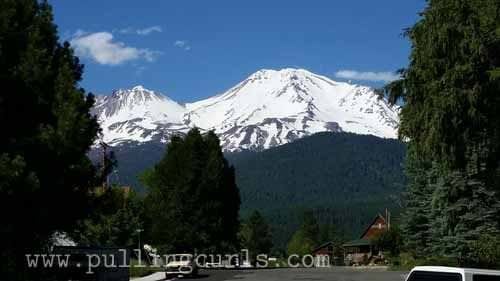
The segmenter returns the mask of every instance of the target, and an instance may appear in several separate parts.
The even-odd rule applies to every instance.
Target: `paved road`
[[[288,269],[273,269],[251,270],[223,270],[201,271],[199,276],[195,279],[183,278],[181,280],[216,281],[290,281],[323,281],[321,280],[330,281],[404,281],[406,273],[404,272],[369,270],[364,270],[345,268],[333,268]]]

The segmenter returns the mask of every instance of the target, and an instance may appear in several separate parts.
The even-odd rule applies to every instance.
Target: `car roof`
[[[437,266],[418,266],[414,268],[413,267],[412,271],[429,271],[438,272],[455,273],[466,274],[464,273],[480,274],[491,275],[495,275],[500,276],[500,270],[491,270],[483,269],[467,268],[449,267]]]

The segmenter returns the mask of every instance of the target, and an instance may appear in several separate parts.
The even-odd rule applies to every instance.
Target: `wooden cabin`
[[[332,265],[336,266],[340,266],[344,265],[343,262],[343,249],[341,246],[340,242],[329,241],[320,245],[312,250],[311,254],[314,258],[314,267],[327,267]]]
[[[342,245],[344,249],[344,261],[346,265],[356,265],[368,264],[372,261],[377,260],[383,260],[383,254],[380,249],[376,249],[373,244],[373,240],[381,234],[385,232],[390,228],[390,221],[380,214],[378,214],[372,221],[362,234],[359,239],[347,242]]]
[[[325,267],[330,265],[333,263],[334,253],[334,243],[332,242],[327,242],[323,244],[312,250],[312,255],[314,258],[314,263],[315,267]]]

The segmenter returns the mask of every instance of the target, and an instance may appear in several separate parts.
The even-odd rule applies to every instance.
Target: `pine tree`
[[[219,252],[236,249],[238,240],[237,235],[239,227],[239,221],[238,216],[240,203],[239,192],[235,183],[234,168],[228,164],[222,153],[218,138],[212,131],[203,136],[197,129],[191,129],[184,138],[178,137],[173,137],[167,148],[164,158],[151,170],[147,171],[143,177],[144,184],[150,189],[146,200],[151,216],[152,225],[151,232],[153,242],[159,245],[164,252],[192,252],[196,251],[213,252]]]
[[[95,185],[95,170],[86,153],[96,138],[99,128],[97,122],[89,113],[95,99],[78,86],[83,69],[68,43],[60,43],[53,20],[51,8],[46,1],[26,0],[1,0],[0,5],[0,82],[3,88],[0,98],[0,123],[2,130],[0,141],[0,210],[2,218],[2,228],[0,236],[3,245],[0,251],[0,275],[7,280],[27,280],[31,278],[25,270],[24,254],[44,251],[48,245],[49,237],[56,231],[66,231],[72,229],[76,221],[88,212],[88,199],[90,187]]]
[[[493,0],[430,0],[419,21],[406,32],[412,44],[409,66],[401,72],[403,78],[387,86],[392,102],[401,99],[405,102],[401,112],[400,137],[408,141],[409,155],[407,161],[409,184],[406,220],[403,226],[408,250],[418,254],[425,253],[453,258],[459,264],[471,264],[473,248],[481,233],[495,235],[499,231],[500,169],[500,116],[497,111],[500,106],[500,77],[498,73],[500,62],[500,2]]]

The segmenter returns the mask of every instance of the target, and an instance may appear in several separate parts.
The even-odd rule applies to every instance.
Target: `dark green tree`
[[[500,123],[498,111],[500,107],[500,77],[498,73],[500,62],[500,2],[493,0],[430,0],[419,21],[406,32],[412,44],[409,67],[401,71],[402,79],[387,86],[392,102],[403,99],[404,105],[401,112],[400,137],[408,142],[409,155],[407,165],[409,179],[408,202],[403,229],[405,233],[407,248],[418,255],[425,253],[454,259],[459,264],[470,264],[473,259],[473,248],[482,233],[495,236],[499,232],[500,204]]]
[[[222,153],[218,138],[212,131],[202,136],[197,129],[191,129],[184,138],[178,137],[173,137],[167,148],[165,156],[153,169],[146,171],[143,177],[144,184],[148,187],[147,204],[150,208],[148,211],[151,216],[152,225],[151,232],[153,242],[166,252],[187,252],[200,251],[213,252],[233,250],[237,247],[237,235],[239,228],[239,208],[240,204],[239,191],[235,183],[234,168],[228,164]]]
[[[301,229],[306,237],[308,237],[313,243],[318,244],[319,242],[320,227],[318,222],[312,211],[306,211],[303,213]]]
[[[254,264],[256,260],[256,256],[260,254],[269,254],[273,245],[272,241],[272,237],[270,228],[268,224],[264,218],[258,211],[254,211],[247,220],[243,223],[242,228],[240,232],[240,236],[242,247],[248,250],[252,264]]]
[[[235,165],[237,180],[242,199],[242,215],[248,214],[256,208],[264,215],[273,228],[273,247],[286,250],[288,241],[301,224],[301,211],[305,208],[313,210],[320,225],[329,224],[334,225],[338,234],[348,240],[355,239],[373,219],[373,215],[385,208],[390,208],[397,214],[400,207],[400,194],[405,188],[405,179],[402,167],[404,161],[405,147],[400,141],[383,139],[372,136],[363,136],[345,133],[320,133],[297,140],[292,143],[260,152],[243,152],[226,155],[230,162]],[[321,239],[320,243],[328,241]]]
[[[474,265],[481,266],[488,268],[495,269],[500,269],[500,235],[494,236],[486,234],[482,234],[473,246]]]
[[[122,187],[116,186],[104,189],[96,194],[92,201],[93,212],[86,218],[80,221],[70,236],[80,245],[116,247],[133,247],[137,248],[138,238],[135,234],[137,229],[143,229],[147,220],[143,202],[143,198],[133,191]],[[143,235],[142,240],[146,242],[147,235]]]
[[[0,124],[3,133],[0,142],[0,209],[2,225],[0,232],[2,243],[0,250],[0,275],[7,280],[31,280],[24,269],[25,261],[24,254],[43,251],[46,247],[50,236],[56,231],[66,231],[71,229],[77,220],[88,212],[89,187],[95,186],[95,169],[86,154],[96,137],[99,129],[97,122],[89,112],[95,100],[77,85],[82,76],[83,67],[67,42],[60,43],[54,23],[51,8],[46,1],[26,0],[1,0],[0,5],[0,82],[3,88],[0,98]]]
[[[405,171],[408,177],[408,189],[404,197],[406,203],[402,228],[402,232],[405,239],[406,250],[416,257],[423,257],[431,255],[430,249],[431,221],[431,208],[432,194],[434,186],[433,184],[436,180],[436,171],[428,166],[423,164],[418,155],[414,150],[408,150]]]
[[[305,211],[302,216],[302,223],[300,227],[294,234],[290,240],[288,244],[287,251],[289,255],[295,254],[301,256],[308,254],[319,244],[319,240],[320,228],[318,223],[312,211]]]
[[[300,213],[303,208],[313,209],[320,225],[329,224],[334,225],[338,234],[347,240],[351,240],[358,236],[373,219],[373,215],[389,207],[397,216],[401,206],[400,193],[405,189],[405,179],[402,167],[406,151],[403,143],[397,140],[378,138],[374,136],[326,132],[299,139],[289,144],[259,152],[249,151],[234,153],[224,153],[227,160],[235,167],[237,184],[241,194],[242,203],[240,215],[245,218],[249,216],[253,210],[259,210],[273,229],[273,248],[286,251],[286,246],[290,238],[301,223]],[[129,145],[125,149],[115,150],[120,167],[118,173],[120,180],[142,191],[144,185],[138,185],[135,180],[131,180],[136,174],[160,160],[164,154],[166,146],[156,143],[150,143],[139,146]],[[96,153],[94,157],[100,159],[100,155]]]
[[[400,254],[403,241],[402,240],[400,229],[397,225],[391,225],[391,228],[387,231],[382,233],[375,238],[373,242],[376,247],[381,250],[386,254],[392,257],[396,257]]]

